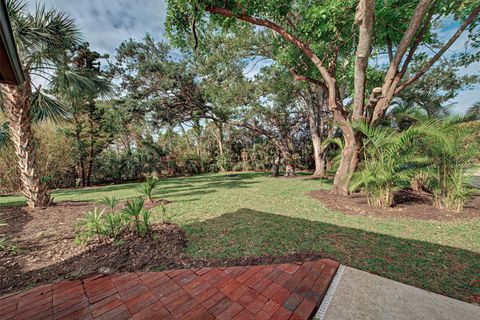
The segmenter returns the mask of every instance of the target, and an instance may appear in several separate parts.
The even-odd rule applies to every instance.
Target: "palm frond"
[[[328,146],[329,144],[333,144],[338,146],[341,151],[344,147],[344,143],[342,139],[337,137],[331,137],[326,139],[322,142],[322,146]]]
[[[95,96],[95,92],[97,91],[96,84],[89,75],[88,73],[83,72],[75,70],[67,66],[62,67],[57,69],[57,71],[52,79],[50,83],[50,87],[52,91],[60,94],[68,99],[68,100],[73,101],[81,100],[87,97],[91,97]]]
[[[54,98],[48,95],[41,90],[38,90],[32,94],[31,107],[32,118],[34,122],[39,122],[47,120],[50,120],[57,123],[65,121],[69,118],[69,114],[68,110],[64,105]]]

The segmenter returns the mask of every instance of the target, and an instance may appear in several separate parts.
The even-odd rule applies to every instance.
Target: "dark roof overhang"
[[[16,85],[23,83],[25,79],[15,43],[9,18],[4,0],[0,0],[0,83],[4,83]]]

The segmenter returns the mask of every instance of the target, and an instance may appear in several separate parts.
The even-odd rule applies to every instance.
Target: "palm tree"
[[[25,82],[18,86],[2,85],[1,90],[2,108],[9,122],[10,138],[14,146],[18,161],[18,165],[21,176],[22,190],[31,208],[49,205],[51,201],[46,189],[46,185],[41,181],[36,165],[34,136],[32,130],[32,122],[39,121],[49,118],[56,120],[63,118],[68,114],[64,106],[45,92],[41,86],[36,86],[31,77],[38,77],[44,79],[48,84],[55,76],[77,87],[87,84],[83,78],[73,72],[67,67],[66,50],[78,44],[80,40],[80,35],[74,21],[64,13],[54,9],[48,10],[41,6],[37,6],[35,13],[30,13],[25,2],[18,0],[8,0],[6,4],[25,77]]]
[[[409,185],[414,173],[418,172],[422,167],[429,163],[429,159],[421,155],[418,151],[418,137],[427,132],[436,124],[434,123],[415,124],[403,131],[397,131],[391,128],[379,127],[372,127],[362,122],[353,124],[365,137],[363,150],[364,160],[360,166],[360,170],[355,173],[350,186],[351,191],[361,188],[366,191],[370,205],[385,207],[392,205],[393,201],[393,196],[395,192]]]

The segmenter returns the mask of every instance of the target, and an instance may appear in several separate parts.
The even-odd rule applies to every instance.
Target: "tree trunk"
[[[45,184],[41,182],[36,168],[35,149],[35,145],[34,138],[31,126],[32,122],[32,117],[30,112],[31,106],[31,92],[29,78],[22,87],[17,87],[6,85],[3,86],[3,98],[6,115],[9,121],[9,126],[12,140],[14,144],[16,154],[18,158],[18,164],[22,186],[22,192],[26,198],[28,206],[32,208],[41,207],[45,207],[51,203],[51,199],[47,192],[47,188]]]
[[[359,38],[356,53],[356,57],[354,69],[354,110],[352,116],[352,121],[359,121],[364,119],[364,104],[365,94],[366,72],[371,51],[371,46],[374,18],[374,0],[361,0],[358,5],[355,18],[355,22],[359,27]],[[345,143],[340,164],[335,176],[332,192],[336,194],[347,195],[349,192],[349,185],[352,177],[357,167],[359,159],[359,154],[362,143],[362,138],[361,134],[357,132],[347,123],[342,123],[341,127]]]
[[[345,145],[342,151],[342,155],[341,160],[334,179],[332,190],[333,194],[348,195],[349,191],[349,184],[358,164],[360,148],[361,148],[361,139],[359,135],[354,132],[353,128],[345,125],[342,129]]]
[[[90,103],[89,101],[89,114],[88,112],[89,120],[89,145],[88,166],[86,178],[86,185],[89,186],[91,185],[91,178],[95,153],[95,134],[94,121],[95,103],[91,101]]]
[[[285,168],[285,172],[284,176],[288,177],[289,176],[296,176],[294,162],[292,156],[292,155],[288,147],[288,143],[286,142],[280,142],[279,144],[279,148],[281,153],[284,160]]]
[[[215,137],[217,141],[219,150],[219,157],[223,158],[224,152],[223,130],[223,124],[215,121],[216,122],[214,122],[218,129],[218,134],[214,134]],[[226,171],[222,164],[221,164],[219,168],[220,173],[221,172],[225,172]]]
[[[279,176],[280,160],[280,158],[277,153],[275,156],[274,162],[272,166],[272,176],[276,177]]]
[[[82,149],[81,132],[81,124],[78,119],[77,115],[74,113],[75,134],[75,138],[77,146],[77,150],[78,162],[77,167],[78,165],[78,177],[80,180],[80,186],[84,188],[86,183],[85,178],[85,169],[84,156],[83,158],[84,153]]]
[[[311,130],[311,136],[314,154],[315,166],[315,170],[313,176],[318,177],[323,177],[325,174],[325,170],[324,153],[325,149],[321,146],[322,142],[322,140],[316,131],[317,130]]]
[[[291,159],[285,158],[285,176],[288,177],[292,176],[296,176],[295,169],[295,167]]]

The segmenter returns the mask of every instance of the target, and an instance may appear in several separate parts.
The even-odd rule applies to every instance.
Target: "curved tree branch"
[[[470,14],[467,18],[462,24],[456,32],[440,50],[430,59],[428,63],[413,76],[401,84],[395,91],[396,94],[403,90],[406,87],[414,82],[430,69],[453,44],[460,36],[467,27],[474,22],[474,21],[478,16],[480,12],[480,5],[478,5]]]

